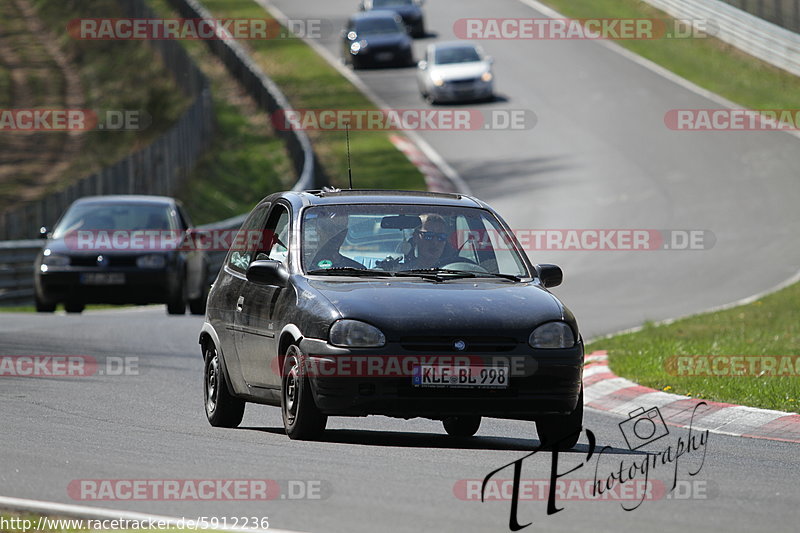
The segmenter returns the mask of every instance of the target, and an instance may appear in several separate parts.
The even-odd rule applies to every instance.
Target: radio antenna
[[[348,169],[349,183],[349,187],[352,191],[353,188],[352,179],[351,156],[350,152],[349,129],[349,120],[344,122],[346,133],[346,139],[347,157]]]

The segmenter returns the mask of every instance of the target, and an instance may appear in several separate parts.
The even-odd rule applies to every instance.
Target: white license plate
[[[384,52],[376,54],[376,60],[381,61],[389,61],[393,59],[395,55],[391,52]]]
[[[125,283],[125,273],[86,273],[80,275],[80,283],[86,285],[120,285]]]
[[[457,366],[435,365],[418,365],[413,368],[412,382],[415,387],[446,388],[508,388],[508,366]]]

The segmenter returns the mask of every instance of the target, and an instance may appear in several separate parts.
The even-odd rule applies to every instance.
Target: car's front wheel
[[[35,308],[37,312],[42,313],[53,313],[56,308],[56,303],[51,302],[43,300],[39,298],[38,293],[35,296]]]
[[[210,341],[205,348],[204,358],[205,362],[204,383],[204,398],[206,415],[210,424],[215,427],[235,428],[240,424],[244,413],[246,402],[231,395],[225,377],[216,348]]]
[[[443,419],[443,425],[446,432],[450,435],[456,437],[470,437],[476,434],[481,424],[481,416],[456,416]]]
[[[315,403],[308,378],[305,374],[304,367],[305,363],[304,355],[298,346],[290,344],[286,354],[283,365],[281,387],[281,406],[284,425],[287,435],[293,440],[316,440],[321,436],[325,429],[327,422],[327,416],[321,413]]]
[[[186,311],[187,300],[185,276],[182,276],[177,285],[172,290],[166,305],[168,314],[173,315],[183,315]]]
[[[572,449],[577,443],[580,437],[583,421],[584,400],[583,387],[581,389],[576,407],[572,413],[562,416],[549,416],[540,418],[536,422],[537,431],[541,441],[550,448],[554,448],[553,443],[557,443],[559,449],[566,450]]]

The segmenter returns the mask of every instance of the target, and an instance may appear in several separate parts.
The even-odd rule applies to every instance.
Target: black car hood
[[[333,279],[309,279],[309,285],[332,303],[343,317],[361,320],[379,327],[390,340],[403,336],[434,335],[494,335],[526,339],[534,327],[544,322],[563,319],[566,313],[569,321],[572,316],[555,297],[535,283],[517,283],[505,280],[485,279],[451,280],[439,283],[419,280],[398,280],[390,279],[368,280]]]

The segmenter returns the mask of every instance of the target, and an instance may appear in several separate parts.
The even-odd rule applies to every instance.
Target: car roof
[[[77,199],[74,203],[86,204],[90,203],[105,204],[113,203],[128,204],[172,205],[177,203],[175,199],[170,197],[153,195],[103,195],[99,196],[88,196]]]
[[[321,205],[350,204],[411,204],[473,207],[488,208],[483,202],[465,195],[449,193],[420,191],[398,190],[332,189],[312,190],[295,193],[286,193],[288,195],[294,194],[301,203],[306,206]]]

